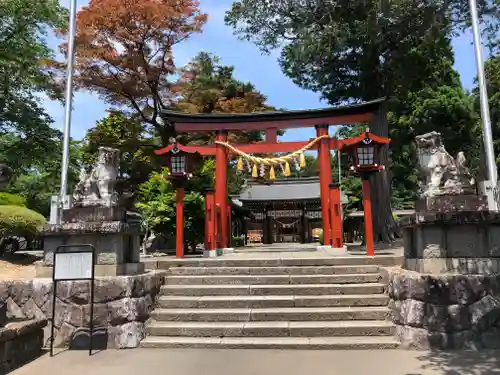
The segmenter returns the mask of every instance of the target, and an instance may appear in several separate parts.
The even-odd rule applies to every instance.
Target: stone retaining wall
[[[96,347],[121,348],[130,348],[137,347],[139,343],[145,336],[145,323],[153,309],[156,297],[164,280],[164,271],[151,271],[141,275],[105,277],[95,279],[94,309],[94,343]],[[54,320],[55,328],[55,346],[87,347],[88,341],[90,313],[89,296],[89,281],[62,281],[57,283],[56,307]],[[6,280],[0,281],[0,305],[3,301],[7,306],[8,319],[46,319],[50,322],[44,329],[44,343],[48,343],[52,321],[52,296],[53,284],[51,279],[40,278],[31,280]]]
[[[0,329],[0,374],[5,374],[27,363],[41,355],[43,346],[44,334],[43,328],[47,325],[47,320],[34,320],[10,323]]]
[[[462,275],[446,274],[436,275],[424,274],[398,268],[385,268],[383,273],[390,299],[390,305],[393,320],[396,325],[396,334],[400,340],[403,347],[419,349],[495,349],[500,348],[500,275]]]

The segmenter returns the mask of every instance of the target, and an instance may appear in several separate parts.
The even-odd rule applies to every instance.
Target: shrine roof
[[[275,111],[271,111],[248,113],[237,113],[229,114],[225,113],[195,114],[185,113],[166,110],[161,112],[161,117],[176,126],[178,131],[187,131],[196,130],[200,131],[221,130],[246,130],[251,123],[254,128],[258,123],[266,127],[275,127],[283,129],[287,128],[313,126],[316,124],[326,124],[330,125],[356,123],[368,120],[372,114],[385,102],[386,98],[380,98],[371,101],[336,107],[307,110]]]
[[[320,184],[318,178],[304,178],[302,179],[295,179],[277,180],[268,185],[251,183],[241,192],[237,199],[243,202],[260,201],[260,202],[275,201],[289,201],[320,200]]]

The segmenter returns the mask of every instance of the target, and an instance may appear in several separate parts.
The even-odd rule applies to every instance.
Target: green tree
[[[406,111],[390,113],[390,136],[392,140],[392,162],[390,166],[390,170],[393,176],[393,203],[396,208],[409,208],[417,197],[420,174],[414,140],[415,136],[421,134],[432,131],[440,132],[448,152],[455,157],[459,150],[464,152],[473,169],[477,171],[479,162],[480,138],[477,115],[474,109],[473,98],[469,95],[459,86],[443,86],[436,88],[425,88],[416,93],[411,93],[404,104]]]
[[[188,64],[181,71],[181,77],[178,82],[180,93],[180,97],[174,108],[180,111],[191,113],[247,113],[277,110],[266,103],[267,98],[255,88],[251,82],[242,82],[234,77],[234,67],[223,65],[218,57],[202,51]],[[229,134],[229,141],[237,143],[251,143],[263,141],[263,132],[255,131],[248,132],[243,131]],[[181,139],[187,142],[202,144],[213,140],[213,135],[203,135],[197,134],[193,136],[182,134]]]
[[[282,47],[279,62],[284,73],[302,88],[318,92],[332,105],[369,100],[380,97],[388,97],[389,128],[377,128],[373,126],[371,130],[378,135],[387,136],[390,128],[392,164],[386,151],[381,154],[382,162],[389,168],[399,164],[405,173],[396,172],[393,176],[397,183],[406,178],[406,173],[413,172],[416,164],[414,153],[405,150],[413,141],[413,136],[422,133],[421,129],[409,129],[409,124],[401,120],[409,116],[423,104],[412,102],[425,89],[433,89],[436,97],[442,96],[441,87],[448,86],[457,90],[461,89],[458,75],[453,69],[453,56],[450,40],[453,31],[464,20],[458,20],[455,13],[458,4],[423,0],[405,0],[388,2],[375,0],[356,2],[345,0],[320,2],[245,0],[234,3],[232,9],[226,15],[226,23],[232,26],[240,37],[253,41],[265,52]],[[390,201],[391,175],[380,173],[371,178],[374,217],[379,218],[373,223],[376,240],[391,241],[398,230],[392,214]],[[467,107],[468,99],[457,91],[454,96],[463,100],[459,107]],[[450,121],[445,123],[441,120],[439,131],[455,125]],[[413,199],[417,191],[414,184],[411,196],[402,199]],[[467,113],[464,117],[469,121],[471,114]],[[434,110],[436,116],[442,112]]]
[[[500,168],[500,55],[497,54],[490,57],[485,63],[485,71],[490,112],[494,148],[496,159],[497,169]],[[477,86],[473,91],[474,96],[475,106],[478,112],[480,107],[479,94]]]
[[[120,151],[120,176],[126,190],[135,191],[137,186],[147,180],[149,175],[155,168],[153,154],[155,148],[155,141],[146,128],[137,116],[131,117],[120,111],[116,110],[109,110],[107,116],[98,122],[95,127],[89,129],[84,139],[82,149],[84,164],[89,167],[94,165],[98,152],[98,148],[102,146],[115,148]]]
[[[50,153],[56,140],[60,137],[60,132],[50,127],[52,120],[43,108],[37,94],[43,93],[52,98],[60,98],[61,91],[55,73],[56,64],[54,60],[55,53],[47,44],[46,37],[50,31],[64,26],[67,14],[57,0],[42,0],[34,2],[29,0],[18,0],[14,1],[0,0],[0,134],[2,147],[1,154],[15,171],[29,167],[44,154]]]
[[[147,230],[163,236],[167,238],[175,238],[176,232],[176,194],[170,182],[165,177],[168,173],[168,169],[164,168],[161,172],[153,172],[148,180],[139,186],[137,207],[142,215]],[[205,213],[204,204],[204,195],[198,191],[187,190],[184,199],[184,239],[187,249],[194,250],[198,243],[203,242],[204,230],[204,217]]]
[[[54,156],[41,155],[36,164],[31,168],[16,175],[8,187],[8,192],[24,197],[28,208],[38,212],[47,217],[50,213],[50,197],[59,192],[60,182],[62,146],[62,142],[60,141],[54,145]],[[80,143],[73,140],[70,144],[70,162],[68,172],[68,192],[72,191],[78,180],[79,171],[81,163]]]

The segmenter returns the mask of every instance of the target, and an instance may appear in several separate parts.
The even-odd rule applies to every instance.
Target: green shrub
[[[8,205],[0,206],[0,237],[8,233],[13,232],[32,233],[36,233],[43,229],[46,222],[46,219],[40,214],[27,208],[23,207]]]
[[[318,240],[320,244],[320,245],[324,245],[324,238],[323,233],[322,231],[319,235]]]
[[[234,247],[240,247],[244,246],[244,237],[242,236],[233,236],[232,238],[231,245]]]
[[[16,206],[25,207],[27,202],[25,198],[21,196],[4,192],[0,192],[0,206],[7,205],[12,206]]]

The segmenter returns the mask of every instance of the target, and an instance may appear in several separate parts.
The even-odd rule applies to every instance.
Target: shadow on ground
[[[30,265],[37,261],[42,259],[42,257],[38,255],[26,253],[27,252],[23,252],[19,253],[9,253],[2,255],[0,259],[16,265]]]
[[[27,360],[21,361],[20,362],[15,364],[16,365],[10,364],[8,365],[1,370],[0,371],[4,371],[3,374],[7,375],[23,367],[35,361],[41,357],[49,353],[49,349],[42,349],[39,354]]]
[[[444,375],[463,375],[467,374],[474,375],[500,375],[500,359],[498,351],[432,351],[416,356],[421,363],[421,372],[408,373],[404,375],[424,375],[430,372],[435,372]]]

